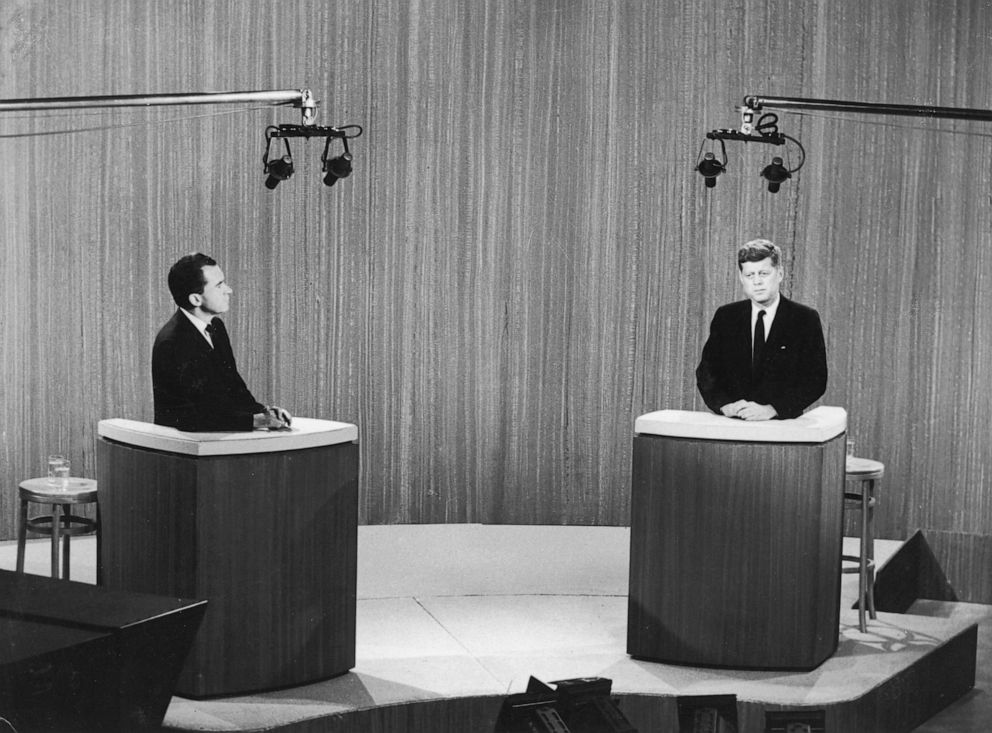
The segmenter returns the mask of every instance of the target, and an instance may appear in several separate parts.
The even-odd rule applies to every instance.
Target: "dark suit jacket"
[[[249,431],[253,429],[253,415],[266,409],[257,402],[238,373],[229,338],[223,323],[219,318],[214,318],[213,349],[184,313],[178,311],[162,328],[155,339],[152,355],[154,423],[187,431]]]
[[[712,321],[709,335],[696,371],[698,389],[708,407],[718,414],[723,405],[743,399],[773,406],[781,419],[798,417],[810,405],[824,394],[827,382],[827,369],[824,336],[819,316],[816,310],[781,297],[771,331],[767,334],[760,365],[751,373],[751,304],[748,299],[719,307]]]

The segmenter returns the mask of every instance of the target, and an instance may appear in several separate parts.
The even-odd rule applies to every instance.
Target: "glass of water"
[[[70,462],[62,455],[53,454],[48,456],[47,462],[48,468],[48,483],[55,486],[59,486],[64,489],[68,487],[70,471]]]

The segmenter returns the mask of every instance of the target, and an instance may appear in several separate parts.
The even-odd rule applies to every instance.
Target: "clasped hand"
[[[726,417],[737,418],[750,421],[770,420],[777,416],[777,411],[772,405],[762,405],[752,401],[744,400],[740,400],[722,406],[721,411]]]
[[[258,413],[254,415],[254,423],[253,427],[256,429],[266,429],[271,430],[286,429],[290,427],[292,418],[290,414],[283,408],[276,406],[266,407],[266,412]]]

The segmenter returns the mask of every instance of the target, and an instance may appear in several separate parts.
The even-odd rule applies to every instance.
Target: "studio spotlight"
[[[321,157],[322,169],[325,173],[323,180],[324,184],[328,186],[333,186],[339,179],[348,177],[352,171],[352,156],[349,150],[346,137],[340,136],[344,150],[342,154],[336,157],[329,159],[327,157],[331,141],[336,136],[328,136],[325,143],[324,151]]]
[[[265,183],[266,188],[273,191],[280,182],[288,179],[293,175],[294,167],[292,156],[288,140],[283,138],[285,153],[281,157],[270,161],[269,157],[273,139],[279,134],[279,129],[271,125],[266,131],[266,148],[263,157],[264,172],[267,177]]]
[[[287,154],[281,158],[267,163],[265,170],[267,177],[265,185],[269,190],[274,190],[280,182],[286,180],[291,177],[294,171],[294,166],[291,155]]]
[[[327,172],[323,179],[324,184],[328,186],[334,185],[338,179],[348,177],[352,171],[352,157],[350,153],[345,153],[326,162],[324,169]]]
[[[799,140],[778,131],[777,115],[770,113],[762,115],[756,123],[753,119],[754,109],[746,106],[741,109],[742,120],[740,129],[718,129],[707,133],[697,155],[696,169],[705,179],[706,186],[710,188],[715,186],[717,176],[727,170],[727,156],[724,141],[751,142],[783,146],[790,142],[798,152],[800,160],[796,166],[785,163],[790,160],[787,148],[781,157],[777,156],[761,172],[761,176],[768,181],[768,190],[772,193],[778,193],[781,183],[791,178],[801,169],[805,162],[805,151]],[[702,153],[708,140],[719,140],[722,151],[722,161],[712,152]]]
[[[715,155],[711,152],[707,152],[704,157],[703,161],[696,167],[699,173],[704,176],[706,188],[714,188],[716,185],[716,178],[725,171],[725,167],[720,161],[716,160]]]
[[[706,140],[711,139],[708,135],[703,141],[697,154],[697,162],[696,169],[704,178],[706,188],[715,188],[717,177],[726,171],[727,161],[726,148],[722,139],[719,139],[722,154],[719,160],[714,153],[709,151],[703,154],[703,149],[706,145]]]
[[[784,167],[782,158],[777,156],[772,158],[772,162],[763,169],[760,175],[768,181],[768,191],[772,193],[777,193],[780,189],[781,183],[791,178],[791,173]]]
[[[359,125],[347,125],[340,127],[322,127],[314,125],[300,125],[282,124],[277,126],[271,126],[266,129],[266,149],[263,158],[264,170],[267,177],[265,183],[269,190],[275,189],[280,182],[289,178],[294,172],[294,164],[288,141],[289,137],[311,139],[317,137],[325,137],[325,144],[321,158],[324,184],[329,187],[334,185],[338,180],[350,176],[352,172],[352,159],[347,140],[360,136],[363,130]],[[283,138],[285,152],[281,157],[269,160],[273,141],[277,138]],[[331,142],[340,138],[343,150],[341,154],[334,157],[329,157]]]

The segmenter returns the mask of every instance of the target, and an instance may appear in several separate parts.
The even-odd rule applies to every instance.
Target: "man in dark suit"
[[[232,290],[225,280],[223,272],[211,257],[198,253],[182,257],[170,270],[168,280],[170,291],[179,309],[158,333],[153,346],[152,367],[155,423],[187,431],[250,431],[254,429],[277,429],[289,427],[291,416],[280,407],[267,407],[256,400],[239,374],[226,328],[218,316],[229,309]]]
[[[783,278],[780,249],[768,240],[758,239],[747,243],[738,252],[739,277],[747,299],[720,307],[715,314],[696,374],[698,388],[706,404],[713,412],[746,420],[759,420],[795,418],[824,394],[827,382],[827,369],[824,337],[818,312],[780,296],[779,288]]]

